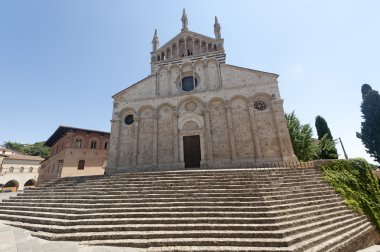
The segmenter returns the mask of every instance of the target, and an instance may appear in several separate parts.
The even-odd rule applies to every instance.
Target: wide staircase
[[[370,245],[376,231],[365,216],[355,214],[323,179],[321,171],[315,168],[277,169],[247,169],[130,173],[102,176],[62,178],[41,186],[0,203],[0,219],[11,225],[35,231],[32,235],[49,240],[80,241],[85,244],[147,248],[147,251],[227,251],[342,251],[349,252]]]

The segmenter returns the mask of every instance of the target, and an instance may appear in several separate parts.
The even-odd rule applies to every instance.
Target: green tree
[[[323,117],[318,115],[315,120],[315,125],[317,132],[319,141],[320,140],[324,137],[325,134],[327,134],[329,139],[332,140],[333,140],[333,138],[330,130],[326,121]]]
[[[313,159],[317,154],[318,146],[316,142],[312,137],[313,134],[311,126],[308,124],[301,124],[298,118],[293,110],[293,112],[289,114],[287,113],[285,114],[292,144],[294,152],[300,161],[309,161]]]
[[[366,148],[367,153],[372,157],[380,164],[380,96],[378,91],[372,89],[370,85],[366,84],[363,84],[361,90],[363,100],[361,106],[362,117],[364,120],[361,124],[361,132],[357,133],[357,137],[359,137]]]
[[[335,146],[335,142],[329,138],[328,134],[327,133],[319,140],[318,145],[318,158],[323,159],[338,159],[338,157],[337,150]]]
[[[338,157],[337,150],[330,130],[326,121],[323,117],[318,115],[315,120],[315,126],[317,131],[319,143],[318,144],[319,148],[318,153],[318,158],[323,159],[337,159]]]
[[[4,142],[4,147],[7,148],[14,150],[22,154],[35,156],[39,156],[45,159],[49,157],[50,153],[50,149],[49,147],[44,145],[46,143],[44,142],[37,142],[33,144],[23,144],[15,142],[7,141],[8,142]]]

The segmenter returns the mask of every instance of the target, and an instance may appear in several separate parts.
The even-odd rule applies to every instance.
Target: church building
[[[214,27],[215,38],[189,31],[187,15],[183,9],[181,32],[160,47],[157,30],[155,31],[152,43],[151,62],[151,71],[150,75],[113,96],[114,104],[108,161],[106,173],[110,174],[122,171],[148,171],[171,170],[190,168],[218,168],[257,167],[266,162],[271,163],[293,162],[298,160],[293,152],[278,86],[278,75],[226,64],[225,59],[224,40],[221,35],[221,27],[216,16]]]

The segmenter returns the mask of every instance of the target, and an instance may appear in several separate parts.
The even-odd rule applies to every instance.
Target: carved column
[[[228,130],[229,137],[230,141],[231,157],[234,161],[237,157],[236,152],[236,147],[234,133],[232,118],[231,111],[231,107],[228,101],[226,101],[226,105],[225,108],[227,116]]]
[[[157,165],[158,157],[158,114],[159,113],[155,112],[153,114],[153,164],[156,165]]]
[[[207,156],[208,160],[213,160],[212,140],[211,129],[211,124],[210,120],[208,104],[206,102],[204,105],[203,113],[205,125],[206,133],[207,152],[208,154]]]
[[[177,111],[173,111],[173,120],[174,138],[173,142],[174,150],[174,161],[178,162],[179,160],[180,162],[179,153],[179,148],[178,131],[178,117],[179,115]]]
[[[253,141],[255,150],[256,158],[261,158],[262,156],[260,142],[258,136],[258,132],[257,125],[255,119],[255,112],[254,103],[251,99],[251,101],[248,105],[249,111],[249,116],[251,128],[252,140]]]
[[[135,116],[134,120],[135,122],[135,137],[134,148],[133,155],[134,153],[134,158],[132,163],[135,167],[138,163],[138,150],[139,134],[139,124],[140,118],[139,116]]]

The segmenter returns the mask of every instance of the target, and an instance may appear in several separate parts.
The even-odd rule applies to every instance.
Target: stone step
[[[241,174],[235,173],[231,175],[214,175],[216,176],[208,175],[190,175],[167,177],[169,176],[154,176],[139,178],[141,177],[130,176],[126,177],[104,176],[100,178],[96,179],[91,179],[87,177],[82,177],[61,178],[53,182],[48,182],[43,184],[44,187],[55,186],[61,184],[65,184],[92,183],[96,184],[115,181],[133,182],[138,183],[156,181],[184,181],[182,180],[197,181],[208,180],[212,179],[215,181],[222,180],[237,180],[247,178],[251,178],[251,180],[258,181],[282,180],[284,179],[311,178],[320,178],[324,175],[319,171],[311,173],[306,173],[284,174],[283,176],[276,174],[262,174],[262,175],[251,173],[246,173]]]
[[[90,195],[95,197],[100,198],[104,196],[118,195],[122,195],[130,193],[153,193],[151,192],[160,193],[169,193],[185,191],[189,192],[194,191],[203,191],[205,190],[216,191],[220,190],[212,188],[210,189],[198,188],[192,188],[190,189],[181,189],[177,190],[171,189],[159,189],[133,190],[135,191],[126,189],[122,191],[118,190],[108,190],[92,192],[91,190],[87,190],[73,191],[78,195],[86,196]],[[314,193],[319,192],[323,193],[335,191],[328,185],[322,187],[309,188],[305,189],[296,187],[294,188],[288,188],[280,189],[276,191],[264,191],[246,187],[238,188],[231,188],[234,190],[250,190],[253,196],[257,196],[259,195],[265,197],[280,195],[288,193],[292,193],[296,194],[301,193]],[[68,195],[71,191],[60,192],[62,191],[57,191],[53,192],[49,191],[45,192],[31,192],[27,191],[24,193],[16,195],[19,197],[38,196],[46,195],[44,196],[55,195],[58,197],[61,195]]]
[[[148,202],[126,203],[116,203],[112,204],[112,208],[126,208],[157,207],[206,207],[231,206],[242,207],[247,206],[255,209],[255,211],[271,211],[290,208],[294,207],[311,206],[326,203],[333,203],[337,205],[344,204],[338,196],[334,196],[326,199],[325,198],[318,200],[298,202],[298,203],[278,205],[258,206],[256,202],[249,201],[245,202],[237,201],[203,201],[205,202],[196,201],[180,202],[182,201],[170,202]],[[58,208],[68,208],[95,209],[100,208],[107,209],[110,204],[94,203],[82,204],[72,203],[68,205],[67,203],[47,203],[36,201],[38,202],[12,202],[12,201],[5,204],[0,205],[0,207],[4,206],[8,206],[8,209],[13,209],[21,207],[36,207],[49,208],[53,207]]]
[[[220,237],[214,238],[211,234],[209,238],[209,232],[204,232],[202,237],[196,238],[183,237],[173,238],[158,238],[138,239],[120,238],[123,236],[97,236],[92,233],[88,233],[88,235],[81,237],[79,233],[72,236],[87,241],[82,244],[91,245],[124,246],[131,247],[139,247],[143,248],[152,247],[181,246],[237,246],[242,247],[242,246],[265,247],[286,247],[314,236],[322,234],[330,230],[336,230],[343,229],[348,230],[361,224],[366,221],[356,219],[352,220],[349,219],[344,221],[323,226],[310,231],[281,239],[281,238],[273,239],[275,238],[229,238],[228,235]],[[100,239],[96,240],[96,238],[102,238],[108,240],[102,240]],[[38,232],[35,236],[39,236]]]
[[[302,197],[278,200],[264,200],[264,198],[261,200],[257,200],[257,197],[252,197],[249,195],[245,195],[245,196],[237,194],[232,196],[227,196],[222,194],[218,195],[219,194],[204,196],[200,194],[196,195],[171,197],[166,197],[164,198],[159,195],[150,198],[146,197],[132,197],[121,199],[42,199],[28,199],[19,197],[2,200],[5,202],[23,202],[26,204],[30,202],[59,203],[85,203],[104,204],[127,203],[158,202],[173,202],[178,201],[183,202],[194,201],[195,199],[200,202],[208,202],[223,201],[227,202],[232,201],[253,202],[258,206],[265,206],[287,204],[291,204],[301,202],[318,200],[323,199],[327,199],[335,196],[337,200],[340,200],[338,196],[334,193],[327,196],[323,195]]]
[[[110,186],[101,190],[97,187],[70,187],[51,189],[41,189],[38,191],[33,191],[30,193],[47,192],[59,192],[76,193],[79,191],[90,191],[96,188],[99,192],[102,191],[112,192],[113,191],[127,191],[133,188],[138,191],[143,190],[164,190],[181,188],[192,189],[200,188],[203,189],[210,188],[214,188],[215,184],[206,183],[202,185],[195,185],[187,186],[181,185],[179,186],[161,185],[139,186],[133,187],[130,185],[119,186],[117,187]],[[275,186],[267,187],[269,186],[261,186],[253,184],[247,182],[248,183],[237,185],[244,188],[248,187],[253,189],[260,190],[260,192],[269,192],[288,191],[308,189],[312,189],[316,190],[327,187],[332,188],[325,182],[313,182],[312,184],[308,183],[283,185],[281,187]],[[218,185],[218,187],[227,187],[232,184],[226,185]]]
[[[74,227],[99,226],[104,227],[117,226],[121,225],[125,227],[132,226],[137,226],[144,227],[166,225],[164,226],[183,225],[209,225],[213,224],[234,225],[249,225],[256,226],[258,230],[276,230],[294,227],[320,221],[324,219],[332,219],[341,216],[352,216],[352,211],[346,209],[344,210],[332,211],[315,215],[316,216],[310,215],[305,218],[285,221],[278,223],[250,223],[250,218],[176,218],[178,219],[169,218],[131,219],[99,219],[69,220],[53,218],[30,217],[0,214],[0,219],[18,222],[23,222],[23,224],[29,223],[31,227],[38,228],[42,225],[50,226],[62,226],[66,228]]]
[[[338,243],[342,243],[347,242],[348,234],[352,235],[357,234],[369,229],[369,228],[373,228],[369,222],[363,217],[360,221],[353,223],[349,225],[340,226],[339,228],[335,228],[330,230],[319,231],[317,236],[311,232],[307,233],[308,239],[304,239],[304,237],[298,237],[299,242],[289,247],[292,251],[299,252],[303,251],[312,252],[327,252],[328,248],[337,245]]]
[[[39,212],[16,210],[10,210],[0,209],[0,214],[4,215],[27,216],[31,217],[54,218],[73,220],[80,220],[89,219],[93,220],[102,219],[149,219],[166,218],[175,220],[183,218],[202,218],[225,219],[232,218],[248,219],[250,223],[273,223],[292,220],[299,218],[305,218],[310,214],[320,214],[330,212],[341,211],[345,210],[345,206],[336,206],[322,209],[313,209],[306,212],[296,213],[281,216],[269,217],[259,217],[253,212],[233,211],[235,212],[219,212],[215,211],[203,212],[172,212],[174,211],[166,212],[130,212],[108,213],[84,214],[79,215],[75,214],[61,213]]]
[[[274,224],[269,225],[251,224],[213,224],[209,223],[201,224],[150,224],[128,225],[83,225],[66,227],[68,226],[49,225],[33,224],[18,222],[10,222],[5,224],[27,229],[36,232],[38,231],[56,233],[67,233],[90,232],[103,232],[126,231],[171,231],[175,230],[179,231],[194,230],[230,230],[228,231],[236,230],[257,231],[271,233],[273,232],[278,233],[282,233],[288,235],[296,231],[300,231],[329,223],[342,221],[348,218],[354,218],[358,217],[350,213],[348,214],[335,216],[330,214],[331,218],[319,219],[315,218],[308,218],[302,223],[299,221],[295,223],[284,223],[280,225]],[[295,224],[297,225],[290,225]]]
[[[56,213],[63,213],[83,215],[84,214],[109,213],[132,212],[167,212],[171,211],[176,212],[214,212],[212,211],[221,212],[249,212],[253,213],[257,217],[274,217],[280,215],[290,214],[308,211],[314,209],[322,209],[330,207],[337,206],[336,201],[331,203],[325,203],[317,205],[306,206],[300,207],[295,207],[279,210],[273,210],[265,209],[265,211],[258,211],[257,207],[243,206],[186,206],[176,207],[170,206],[150,207],[118,208],[108,207],[91,209],[73,208],[62,208],[40,207],[23,206],[19,207],[15,210],[15,208],[11,206],[4,206],[0,205],[0,210],[2,209],[11,211],[31,211],[43,213],[43,212]]]
[[[97,194],[102,194],[110,192],[120,192],[132,190],[142,191],[143,190],[161,190],[159,191],[178,189],[178,190],[197,189],[205,190],[208,189],[243,189],[248,187],[259,188],[254,184],[248,183],[239,185],[235,184],[206,184],[190,185],[182,185],[170,186],[172,185],[165,186],[159,185],[141,186],[135,187],[128,184],[121,187],[117,187],[109,186],[104,188],[100,187],[96,187],[98,190],[95,192],[93,187],[84,187],[79,185],[72,187],[66,187],[46,188],[36,187],[36,189],[23,192],[26,194],[33,194],[53,192],[62,193],[73,192],[77,192],[79,189],[81,192],[85,192]],[[301,188],[296,186],[292,187],[292,190],[305,190],[318,189],[319,187],[312,184],[305,185]],[[325,183],[320,187],[326,188],[326,187],[331,188],[331,186]],[[99,188],[104,189],[100,191]],[[279,191],[278,188],[275,192]]]
[[[273,175],[280,176],[282,175],[289,176],[296,174],[302,174],[317,173],[321,174],[321,170],[317,168],[299,169],[280,169],[276,168],[266,169],[257,169],[247,168],[245,169],[232,169],[222,170],[218,169],[198,170],[191,170],[171,171],[149,172],[139,172],[125,173],[125,172],[108,176],[98,175],[100,176],[89,176],[73,177],[69,177],[61,178],[61,180],[69,181],[74,180],[96,180],[100,179],[104,177],[117,178],[132,177],[139,178],[150,177],[148,178],[155,177],[190,176],[196,177],[197,176],[235,176],[241,174],[269,175]]]
[[[254,183],[248,180],[243,180],[239,182],[230,181],[225,183],[218,183],[214,181],[198,183],[188,183],[184,182],[182,183],[179,181],[175,183],[167,184],[158,183],[144,184],[126,184],[111,183],[105,186],[101,186],[93,185],[92,186],[78,185],[72,186],[66,185],[62,187],[58,187],[58,186],[53,189],[42,189],[38,191],[70,191],[86,189],[93,189],[95,188],[99,190],[103,189],[107,190],[108,188],[117,189],[128,189],[133,188],[139,190],[145,188],[174,188],[186,186],[192,188],[200,187],[198,188],[208,187],[219,186],[224,186],[228,188],[231,185],[243,186],[247,186],[253,188],[273,190],[277,190],[278,188],[282,188],[287,187],[287,188],[299,186],[300,187],[310,187],[312,183],[312,187],[319,187],[328,185],[326,182],[321,180],[309,181],[287,182],[274,182],[266,184],[258,183]]]
[[[214,196],[219,197],[220,195],[224,195],[228,197],[232,195],[242,195],[240,196],[250,195],[258,200],[265,198],[267,200],[271,200],[302,197],[309,196],[316,196],[320,195],[331,196],[336,193],[330,189],[322,191],[308,192],[299,191],[297,192],[284,192],[278,195],[267,195],[263,196],[260,192],[254,191],[256,190],[249,188],[244,189],[234,189],[226,190],[222,189],[205,191],[199,190],[178,190],[156,191],[130,191],[123,194],[111,194],[107,195],[103,194],[97,195],[87,195],[80,192],[74,195],[69,195],[61,193],[45,193],[36,195],[30,194],[22,194],[15,197],[11,197],[11,199],[64,199],[68,198],[73,199],[104,199],[102,198],[110,199],[141,198],[147,197],[164,196],[168,195],[175,196],[183,197],[190,196]]]

